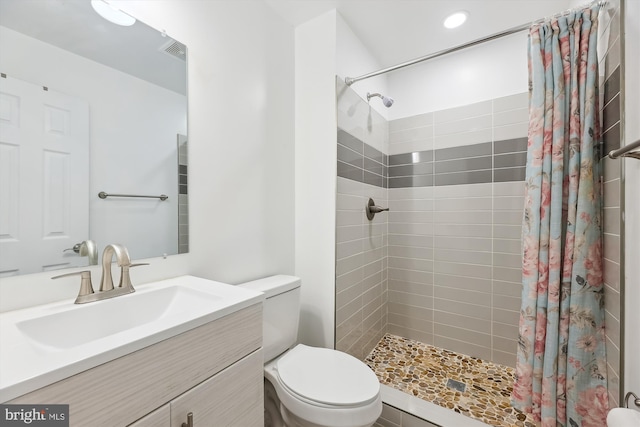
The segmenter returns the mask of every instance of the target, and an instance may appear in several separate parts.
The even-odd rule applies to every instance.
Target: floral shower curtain
[[[598,164],[599,123],[598,100],[597,21],[599,6],[592,6],[531,26],[529,37],[529,66],[530,112],[523,235],[523,288],[515,385],[511,396],[514,407],[532,414],[543,426],[604,427],[608,406],[604,333],[604,301],[602,267],[601,199]]]

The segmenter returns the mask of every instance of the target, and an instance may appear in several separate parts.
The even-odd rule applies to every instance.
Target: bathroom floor
[[[496,427],[509,427],[514,426],[535,427],[536,423],[530,417],[510,407],[510,399],[514,378],[514,369],[393,335],[387,333],[364,361],[377,375],[381,383],[402,391]]]

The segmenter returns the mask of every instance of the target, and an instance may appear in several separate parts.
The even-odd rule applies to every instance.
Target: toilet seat
[[[382,412],[382,402],[380,394],[380,385],[374,373],[361,361],[336,350],[316,348],[299,344],[279,357],[265,364],[264,371],[265,377],[274,387],[280,402],[280,410],[305,422],[293,424],[300,425],[343,427],[365,427],[373,425]],[[319,393],[314,393],[310,385],[305,386],[301,384],[313,377],[309,375],[309,371],[331,371],[325,366],[331,366],[328,360],[333,360],[334,364],[341,373],[348,375],[354,386],[346,386],[345,376],[336,381],[335,371],[331,372],[333,380],[329,381],[317,372],[315,376],[322,385],[318,387]],[[351,391],[331,395],[342,387]],[[351,362],[344,362],[345,357]],[[296,378],[298,374],[304,376]],[[288,384],[283,380],[282,375]]]
[[[277,362],[275,366],[280,382],[291,393],[305,402],[319,406],[336,407],[355,407],[365,405],[376,400],[379,394],[379,381],[373,372],[361,361],[350,355],[331,349],[311,347],[299,344],[281,357]]]

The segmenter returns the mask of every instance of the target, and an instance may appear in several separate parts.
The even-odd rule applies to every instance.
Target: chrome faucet
[[[143,263],[131,264],[130,256],[127,250],[123,245],[117,244],[107,245],[103,253],[102,262],[102,274],[100,288],[98,292],[94,292],[91,280],[91,271],[83,271],[70,273],[52,277],[54,279],[76,275],[81,275],[81,287],[75,303],[79,304],[97,301],[131,293],[135,291],[131,282],[129,270],[133,267],[148,265],[148,263]],[[111,269],[112,261],[114,254],[116,257],[116,261],[121,270],[121,274],[118,288],[114,288]]]
[[[117,244],[112,244],[105,247],[102,258],[102,277],[99,291],[102,292],[114,290],[111,268],[112,260],[115,253],[117,265],[123,269],[120,285],[121,287],[123,281],[122,276],[124,276],[124,267],[127,266],[127,277],[128,275],[128,268],[131,264],[130,257],[127,250],[123,245]],[[130,280],[128,280],[128,281],[130,285]]]
[[[87,240],[77,243],[71,248],[67,248],[62,252],[72,251],[81,256],[87,256],[89,261],[89,265],[97,265],[98,255],[97,246],[93,240]]]

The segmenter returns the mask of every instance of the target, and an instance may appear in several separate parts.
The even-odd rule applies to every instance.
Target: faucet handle
[[[150,263],[134,263],[136,264],[131,264],[127,267],[131,268],[135,267],[144,266],[150,265]]]
[[[149,263],[136,263],[134,264],[123,265],[121,268],[121,273],[119,285],[120,288],[126,288],[130,289],[130,292],[134,292],[135,290],[132,285],[129,272],[130,268],[142,266],[149,265]]]
[[[62,278],[79,275],[81,276],[81,284],[79,292],[75,303],[78,304],[87,301],[82,301],[86,296],[94,293],[91,280],[91,272],[87,270],[76,272],[63,274],[52,277],[52,279],[57,279]]]

